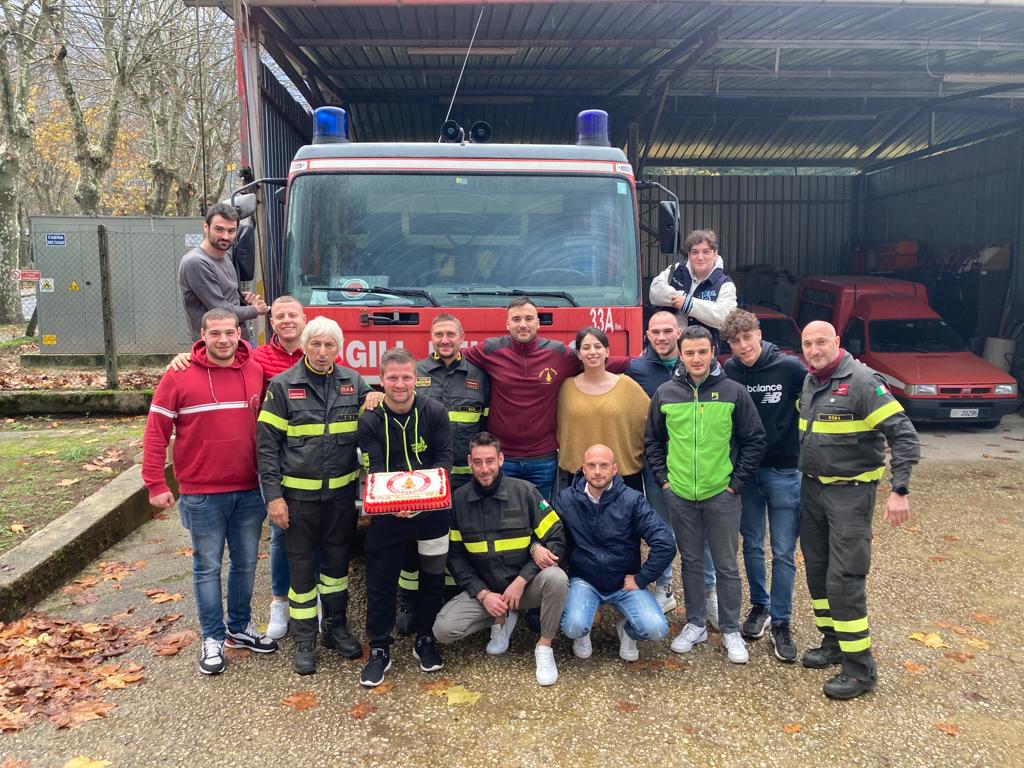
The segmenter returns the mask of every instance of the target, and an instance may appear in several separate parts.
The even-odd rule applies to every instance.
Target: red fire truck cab
[[[331,107],[317,109],[314,144],[301,148],[292,161],[287,181],[284,262],[270,266],[268,294],[292,294],[305,305],[307,317],[326,315],[336,320],[345,332],[344,361],[375,382],[380,355],[387,347],[405,346],[418,358],[428,355],[430,321],[440,313],[452,313],[462,322],[469,345],[507,332],[505,306],[517,295],[529,295],[540,309],[541,335],[569,342],[582,326],[597,326],[609,335],[612,354],[639,354],[643,338],[636,184],[631,166],[622,151],[607,145],[607,114],[594,110],[580,114],[576,146],[494,144],[466,141],[460,129],[452,140],[435,143],[349,143],[344,111]],[[487,135],[476,125],[471,133],[479,139]]]

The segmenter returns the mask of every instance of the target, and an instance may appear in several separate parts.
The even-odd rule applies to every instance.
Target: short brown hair
[[[441,313],[434,317],[430,325],[431,331],[438,324],[442,322],[450,322],[455,324],[460,333],[464,333],[464,330],[460,320],[455,316],[449,313]]]
[[[692,247],[702,242],[706,242],[714,251],[718,252],[718,241],[716,233],[712,230],[708,229],[698,229],[689,233],[683,243],[682,252],[688,254]]]
[[[387,350],[381,355],[380,364],[380,371],[382,375],[388,365],[402,365],[411,364],[415,365],[416,361],[411,352],[403,347],[394,347]]]
[[[532,306],[537,309],[536,303],[528,296],[517,296],[508,303],[506,307],[507,311],[517,307],[528,305]]]
[[[733,339],[746,332],[756,330],[760,328],[759,320],[752,312],[737,308],[731,311],[724,320],[720,330],[721,337],[728,341]]]
[[[289,303],[298,304],[301,308],[302,303],[299,299],[291,295],[284,294],[278,297],[271,303],[271,309],[281,304]]]
[[[231,222],[239,222],[239,213],[236,207],[227,203],[220,202],[212,205],[207,209],[204,220],[207,225],[211,224],[214,217],[219,216]]]
[[[469,443],[470,453],[474,447],[494,447],[497,452],[501,454],[501,445],[499,439],[487,431],[482,431],[473,436]]]
[[[237,315],[231,310],[221,307],[216,307],[207,311],[202,317],[201,326],[204,330],[208,328],[209,321],[226,320],[233,320],[238,328],[239,322]]]

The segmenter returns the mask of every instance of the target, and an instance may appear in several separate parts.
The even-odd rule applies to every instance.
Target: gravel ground
[[[360,663],[324,655],[317,675],[300,679],[290,671],[290,640],[275,657],[229,657],[229,669],[217,679],[198,674],[195,645],[173,657],[154,657],[148,649],[133,650],[130,658],[146,665],[146,683],[107,695],[117,705],[107,718],[72,731],[57,731],[45,722],[15,735],[0,735],[0,757],[28,760],[30,766],[61,766],[79,754],[117,766],[237,766],[241,764],[541,766],[619,765],[768,766],[1024,766],[1024,655],[1018,633],[1024,587],[1024,481],[1017,447],[1024,441],[1024,421],[1015,417],[998,431],[927,432],[924,438],[926,460],[914,476],[911,522],[895,531],[877,520],[873,572],[869,580],[870,617],[881,681],[877,692],[852,702],[832,702],[820,693],[827,673],[777,663],[765,638],[750,645],[751,661],[745,668],[729,664],[714,632],[706,645],[683,657],[672,653],[667,642],[641,645],[641,661],[630,665],[618,660],[613,615],[606,615],[595,635],[594,658],[577,661],[564,638],[556,643],[560,682],[545,690],[535,685],[529,630],[521,625],[506,658],[486,657],[483,634],[447,650],[445,671],[429,676],[417,671],[407,639],[396,646],[391,690],[372,694],[356,684]],[[124,581],[122,590],[97,587],[98,602],[78,608],[58,591],[38,609],[88,621],[137,605],[132,622],[178,610],[186,615],[174,628],[196,628],[188,559],[174,552],[189,543],[173,512],[168,519],[152,521],[99,559],[148,563]],[[798,565],[794,628],[800,647],[818,644],[801,569]],[[441,681],[481,694],[474,704],[456,704],[424,690],[421,684]],[[149,605],[139,590],[150,586],[184,594],[186,599],[168,606]],[[260,564],[255,602],[257,621],[266,621],[268,577],[265,559]],[[319,706],[300,712],[281,705],[282,698],[299,691],[314,691]],[[362,562],[353,568],[354,626],[362,630]],[[948,648],[935,650],[908,638],[912,632],[937,632]],[[965,664],[944,656],[944,651],[974,653]],[[681,629],[682,617],[673,615],[673,633]]]

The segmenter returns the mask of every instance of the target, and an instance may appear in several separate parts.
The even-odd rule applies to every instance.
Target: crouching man
[[[559,676],[551,647],[567,599],[568,577],[557,564],[565,550],[565,535],[558,515],[530,482],[502,475],[503,457],[498,439],[483,431],[471,439],[468,458],[473,480],[455,493],[453,500],[448,567],[462,591],[442,608],[432,629],[439,643],[450,643],[490,627],[490,639],[485,650],[494,656],[505,653],[520,610],[540,607],[541,635],[535,648],[536,678],[541,686],[553,685]]]
[[[637,640],[660,640],[667,635],[669,627],[662,609],[647,588],[665,569],[674,557],[675,545],[669,528],[641,493],[626,486],[620,476],[611,449],[598,443],[584,453],[582,468],[569,487],[560,491],[556,504],[567,532],[569,569],[572,574],[566,608],[561,621],[562,632],[573,641],[573,654],[582,659],[592,655],[590,631],[598,606],[612,605],[623,617],[617,624],[620,657],[628,662],[639,659]],[[641,567],[641,538],[648,544],[649,555]]]

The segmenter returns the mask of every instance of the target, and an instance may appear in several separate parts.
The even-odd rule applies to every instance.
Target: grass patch
[[[0,476],[5,480],[0,486],[0,553],[16,545],[107,483],[131,465],[135,456],[141,452],[141,438],[145,423],[145,416],[55,420],[44,416],[4,420],[0,427]],[[87,470],[82,467],[87,464],[104,469]]]
[[[3,341],[0,341],[0,349],[15,347],[18,347],[25,344],[31,343],[35,340],[31,337],[25,336],[24,336]]]

